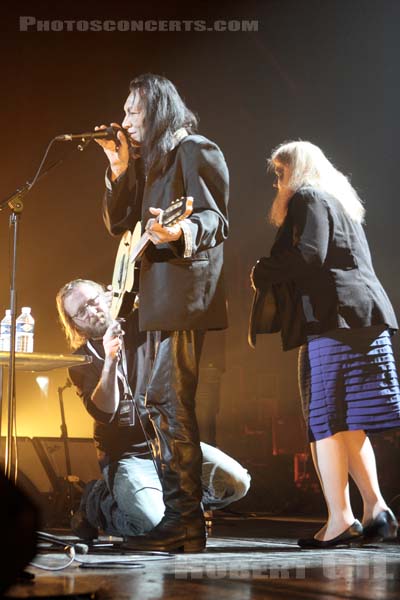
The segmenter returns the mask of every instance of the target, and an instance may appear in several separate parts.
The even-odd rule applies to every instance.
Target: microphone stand
[[[16,280],[17,282],[17,252],[19,233],[19,225],[24,206],[23,201],[24,196],[30,191],[37,181],[47,174],[54,168],[62,163],[65,159],[61,159],[51,164],[46,170],[41,173],[42,168],[50,149],[56,138],[53,138],[48,145],[35,177],[2,201],[0,201],[0,213],[7,205],[11,210],[9,221],[9,226],[12,233],[12,249],[10,283],[10,305],[11,317],[10,340],[10,352],[9,361],[7,398],[8,404],[8,420],[5,450],[5,463],[4,468],[5,476],[10,480],[14,477],[15,483],[17,478],[17,467],[14,474],[12,471],[14,453],[16,457],[17,446],[17,442],[14,435],[16,420],[15,372],[16,362],[15,358],[16,346],[16,317],[17,295]],[[85,149],[90,141],[83,140],[84,143],[79,145],[78,148],[81,152]]]
[[[63,440],[66,466],[66,478],[65,476],[67,494],[67,498],[69,506],[69,516],[71,517],[73,513],[74,503],[74,483],[79,483],[79,478],[72,475],[71,459],[70,454],[68,440],[68,434],[65,416],[63,397],[64,390],[72,386],[71,380],[67,379],[63,387],[58,387],[59,405],[60,405],[61,423],[60,429],[61,431],[61,439]]]
[[[31,187],[28,183],[16,191],[13,195],[0,204],[0,211],[7,203],[11,210],[9,221],[9,226],[12,232],[12,254],[10,280],[10,302],[11,318],[10,341],[10,350],[8,380],[8,423],[5,450],[5,475],[8,479],[12,479],[13,432],[14,430],[16,410],[15,393],[15,363],[16,301],[17,297],[16,292],[16,283],[17,247],[20,217],[23,210],[23,197]]]
[[[67,476],[71,475],[71,464],[69,448],[68,443],[68,434],[65,416],[63,397],[63,391],[71,386],[71,382],[68,378],[66,382],[63,387],[58,387],[58,392],[60,409],[61,419],[61,424],[60,428],[61,432],[61,438],[64,443],[64,447],[66,462],[66,472]]]

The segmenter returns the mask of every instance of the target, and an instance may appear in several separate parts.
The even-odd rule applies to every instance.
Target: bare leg
[[[322,491],[323,489],[323,483],[320,472],[318,466],[317,456],[316,451],[316,442],[311,442],[310,445],[311,454],[315,470],[317,474],[320,484]],[[327,525],[327,523],[325,523],[323,527],[316,533],[314,537],[317,539],[324,539],[324,536]]]
[[[348,474],[348,461],[347,448],[342,432],[324,439],[316,441],[312,445],[312,454],[315,466],[321,483],[322,489],[328,510],[328,520],[326,524],[314,537],[319,540],[329,540],[340,534],[353,524],[355,520],[350,504]]]
[[[342,434],[347,450],[349,469],[351,475],[359,490],[363,500],[363,523],[377,516],[379,512],[388,508],[386,503],[382,496],[379,485],[374,451],[370,441],[363,430],[342,432]]]

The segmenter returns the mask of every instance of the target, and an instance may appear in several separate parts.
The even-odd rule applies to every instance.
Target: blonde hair
[[[346,214],[355,222],[362,223],[365,217],[365,209],[360,198],[346,176],[336,169],[319,147],[307,141],[290,141],[282,144],[273,150],[271,157],[268,161],[268,169],[274,169],[274,160],[290,167],[290,177],[288,185],[294,192],[304,186],[310,186],[334,196],[341,204]]]
[[[56,302],[59,319],[61,325],[71,349],[76,349],[87,341],[88,337],[84,332],[82,332],[71,317],[65,310],[65,299],[78,287],[82,285],[90,285],[98,291],[103,293],[105,288],[101,285],[91,280],[80,279],[76,279],[64,285],[57,294],[56,298]]]

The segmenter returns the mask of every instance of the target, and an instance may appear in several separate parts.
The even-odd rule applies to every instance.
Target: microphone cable
[[[150,437],[143,422],[137,400],[134,395],[131,388],[128,377],[127,370],[125,367],[126,359],[124,340],[122,340],[122,347],[121,352],[125,356],[124,360],[121,360],[120,365],[121,371],[124,377],[127,388],[129,391],[134,403],[134,408],[144,436],[146,444],[148,449],[154,466],[161,483],[162,481],[162,475],[160,466],[158,463],[156,454]],[[147,408],[143,403],[142,407],[147,414],[151,423],[150,415]],[[158,439],[157,444],[158,446]]]
[[[62,546],[65,553],[69,558],[68,562],[62,565],[56,567],[52,567],[31,561],[28,565],[47,571],[58,571],[68,568],[76,559],[76,554],[88,554],[89,547],[85,544],[65,541],[51,534],[39,531],[37,533],[38,541],[42,541],[54,545]]]

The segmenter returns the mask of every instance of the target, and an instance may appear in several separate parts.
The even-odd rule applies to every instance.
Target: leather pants
[[[195,397],[198,379],[199,362],[205,331],[164,331],[162,332],[148,332],[147,345],[148,376],[145,403],[156,433],[159,447],[160,477],[163,489],[163,498],[166,509],[164,519],[189,521],[202,518],[201,502],[202,494],[201,476],[202,456],[197,421],[195,411]]]

